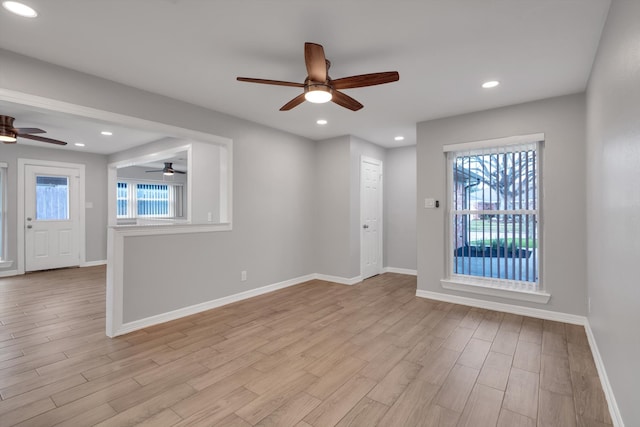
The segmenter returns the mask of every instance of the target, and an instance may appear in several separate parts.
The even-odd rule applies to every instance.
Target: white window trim
[[[538,267],[539,278],[537,290],[519,289],[501,281],[478,277],[453,274],[452,253],[453,249],[451,239],[451,216],[449,210],[446,216],[447,237],[445,241],[446,278],[441,279],[441,286],[445,289],[530,302],[545,304],[550,300],[551,294],[546,291],[543,285],[543,256],[539,256]],[[492,148],[538,142],[538,210],[538,247],[543,248],[543,178],[542,174],[543,162],[542,150],[545,139],[544,133],[532,134],[454,144],[443,145],[443,153],[462,151],[468,151],[486,148]],[[448,198],[453,185],[453,176],[452,165],[447,156],[445,156],[447,164],[447,192]],[[446,205],[449,206],[449,199]]]
[[[6,238],[7,234],[6,215],[7,215],[6,202],[7,198],[6,197],[7,187],[6,183],[8,163],[4,162],[0,162],[0,198],[1,196],[0,205],[1,210],[0,215],[1,220],[0,225],[1,229],[0,234],[2,237],[2,241],[0,241],[1,248],[0,255],[0,268],[6,268],[11,266],[14,262],[4,258],[8,247]]]
[[[465,282],[462,278],[454,277],[456,278],[441,279],[441,286],[445,289],[465,292],[483,295],[493,296],[516,300],[533,302],[537,303],[546,304],[550,300],[551,295],[543,290],[535,291],[530,291],[519,289],[512,289],[478,281],[473,281]]]

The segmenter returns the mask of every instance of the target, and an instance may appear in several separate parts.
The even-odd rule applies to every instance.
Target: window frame
[[[164,219],[182,220],[186,218],[175,214],[179,211],[184,213],[184,189],[185,185],[182,183],[177,183],[161,181],[131,179],[128,178],[124,179],[118,179],[116,183],[116,193],[117,193],[119,183],[125,183],[127,186],[127,216],[118,216],[116,212],[116,217],[119,222],[125,222],[130,220],[143,219]],[[175,199],[174,206],[169,206],[170,215],[140,215],[138,211],[138,185],[165,185],[169,187],[180,187],[180,206],[177,206],[177,198]],[[116,194],[116,205],[121,198]],[[134,212],[129,215],[129,210],[133,208]]]
[[[6,242],[7,230],[6,218],[7,214],[6,203],[7,182],[7,176],[8,164],[5,162],[0,162],[0,268],[11,266],[12,262],[6,259],[7,241]]]
[[[444,145],[443,150],[445,157],[447,175],[446,184],[447,195],[445,220],[446,224],[445,255],[445,278],[441,280],[442,287],[446,289],[541,303],[547,303],[551,295],[545,291],[543,277],[543,255],[544,251],[543,226],[544,211],[543,206],[543,159],[544,133],[533,134],[455,144]],[[464,274],[454,273],[454,266],[455,258],[453,252],[456,248],[455,240],[454,217],[459,210],[454,209],[454,163],[457,153],[471,152],[475,150],[493,150],[497,151],[505,147],[535,143],[537,168],[536,173],[537,189],[536,187],[537,217],[538,280],[536,286],[531,286],[531,282],[508,279],[498,279]],[[503,209],[508,212],[513,209]]]

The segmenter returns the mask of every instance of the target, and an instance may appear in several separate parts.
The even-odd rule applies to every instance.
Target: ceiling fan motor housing
[[[9,116],[0,115],[0,140],[6,144],[12,144],[16,143],[16,133],[14,129],[13,123],[15,119]]]

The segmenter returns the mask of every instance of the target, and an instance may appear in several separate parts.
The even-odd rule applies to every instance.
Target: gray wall
[[[588,174],[587,217],[587,272],[588,294],[591,299],[591,311],[589,321],[626,426],[640,426],[640,407],[638,397],[640,346],[638,327],[640,323],[640,281],[638,277],[638,261],[640,257],[640,27],[640,2],[615,0],[611,6],[587,90],[587,170]]]
[[[385,202],[384,222],[385,226],[384,235],[385,247],[384,266],[413,270],[417,270],[416,246],[416,146],[409,146],[387,150],[385,168],[384,194]]]
[[[316,142],[316,173],[314,227],[314,243],[316,254],[316,272],[323,274],[346,278],[352,278],[350,259],[350,166],[350,140],[348,136]]]
[[[228,232],[126,238],[125,252],[124,321],[127,322],[306,275],[315,271],[313,235],[313,210],[315,177],[314,172],[315,148],[312,142],[265,129],[251,137],[253,132],[261,129],[247,123],[243,129],[255,129],[247,134],[239,132],[234,141],[234,205],[233,230]],[[240,282],[241,270],[247,270],[247,282]],[[168,269],[157,269],[158,265],[172,266]]]
[[[85,201],[93,203],[93,208],[85,208],[86,240],[86,262],[106,260],[107,186],[107,157],[102,155],[42,147],[27,146],[19,142],[15,144],[0,144],[0,161],[8,162],[7,179],[7,253],[6,259],[14,261],[13,265],[2,270],[15,270],[17,266],[17,159],[22,158],[72,163],[85,164]]]
[[[317,176],[315,233],[317,261],[317,273],[349,279],[360,276],[360,240],[361,236],[360,211],[360,162],[362,156],[384,161],[386,153],[385,149],[367,141],[351,136],[345,136],[317,142],[316,151],[316,172]]]
[[[441,146],[448,144],[543,132],[546,137],[543,155],[543,207],[544,234],[543,277],[545,289],[553,295],[547,305],[473,295],[473,297],[580,315],[586,315],[586,290],[585,139],[585,98],[583,93],[420,123],[417,130],[418,210],[417,221],[418,251],[418,288],[422,290],[467,296],[463,293],[442,289],[439,280],[445,277],[445,254],[443,249],[445,242],[446,187],[445,158]],[[420,208],[427,196],[441,200],[441,209]]]

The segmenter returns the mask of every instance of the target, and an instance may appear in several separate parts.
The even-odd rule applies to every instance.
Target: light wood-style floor
[[[415,298],[416,277],[387,273],[351,287],[320,281],[310,282],[113,339],[104,336],[105,270],[101,267],[44,272],[0,280],[0,426],[17,426],[237,426],[320,427],[343,426],[497,426],[602,426],[612,424],[583,327]]]

